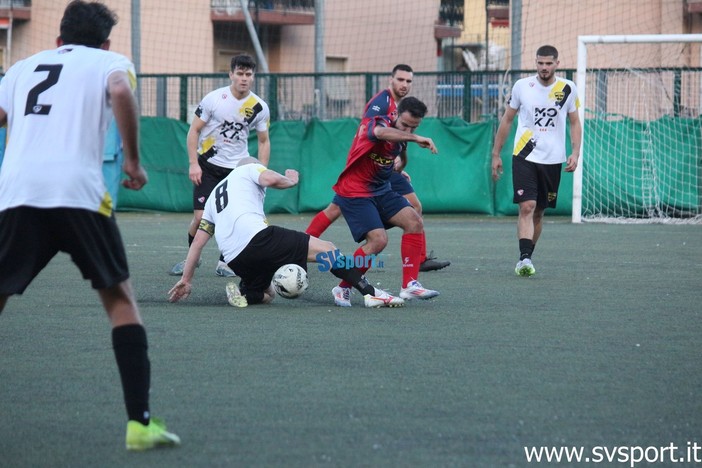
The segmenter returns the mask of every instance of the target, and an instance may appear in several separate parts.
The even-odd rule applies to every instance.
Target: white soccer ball
[[[296,264],[286,264],[278,269],[273,276],[272,283],[276,293],[282,297],[289,299],[293,299],[299,297],[308,289],[309,285],[307,272],[303,268]]]

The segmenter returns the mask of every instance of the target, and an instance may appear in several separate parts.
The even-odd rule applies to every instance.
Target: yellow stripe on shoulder
[[[132,91],[136,90],[137,84],[137,78],[135,73],[133,69],[129,69],[127,72],[130,84]]]

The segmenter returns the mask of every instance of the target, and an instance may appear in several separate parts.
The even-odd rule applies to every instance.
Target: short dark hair
[[[398,116],[408,111],[414,118],[422,118],[426,115],[427,111],[427,106],[421,101],[415,97],[411,96],[407,96],[400,100],[397,109]]]
[[[543,45],[537,49],[536,56],[540,56],[544,57],[551,56],[555,59],[558,59],[558,51],[554,46],[548,45]]]
[[[84,45],[89,47],[98,48],[107,41],[114,25],[118,23],[118,18],[115,13],[102,3],[98,2],[87,2],[83,0],[73,0],[67,6],[60,24],[60,38],[64,44]]]
[[[404,71],[406,72],[413,73],[413,70],[409,65],[405,64],[397,64],[392,70],[391,76],[395,75],[397,71]]]
[[[230,65],[230,71],[233,71],[238,68],[245,69],[250,69],[255,72],[257,64],[251,56],[243,54],[232,57]]]

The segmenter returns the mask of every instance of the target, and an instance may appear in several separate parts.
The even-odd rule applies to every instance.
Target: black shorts
[[[514,156],[512,160],[513,198],[513,202],[517,204],[526,201],[535,200],[538,208],[556,208],[557,196],[560,181],[562,168],[562,164],[542,164],[534,163],[518,156]]]
[[[0,295],[22,294],[29,284],[59,251],[68,253],[81,272],[84,279],[90,280],[94,290],[113,286],[129,278],[129,274],[126,256],[121,236],[114,217],[109,217],[85,209],[59,208],[44,209],[22,206],[0,212]]]
[[[205,203],[207,199],[216,186],[220,182],[234,169],[218,166],[208,162],[204,156],[198,156],[198,163],[202,170],[201,184],[194,186],[193,193],[193,210],[204,210]]]
[[[264,291],[270,286],[273,276],[277,269],[286,264],[297,264],[307,271],[307,260],[310,235],[303,232],[296,231],[277,226],[269,226],[255,235],[241,253],[229,263],[230,268],[241,278],[240,290],[250,304],[262,303]]]

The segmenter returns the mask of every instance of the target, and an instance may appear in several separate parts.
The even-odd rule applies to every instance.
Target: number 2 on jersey
[[[49,72],[46,78],[31,89],[28,94],[25,110],[25,115],[33,114],[38,115],[48,115],[52,106],[49,104],[39,104],[39,95],[57,83],[63,66],[62,64],[55,64],[53,65],[38,65],[34,72]]]

